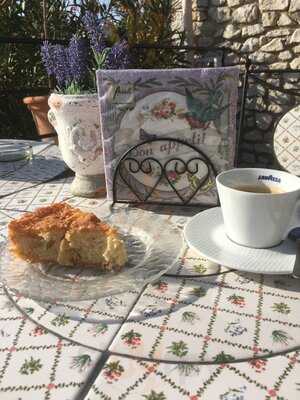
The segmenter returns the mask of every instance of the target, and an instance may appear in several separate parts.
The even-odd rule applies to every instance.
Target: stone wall
[[[225,65],[238,64],[242,56],[248,56],[252,62],[259,66],[275,69],[300,69],[300,0],[193,0],[193,20],[194,44],[206,47],[222,46],[229,50],[224,59]],[[300,102],[300,97],[296,98],[287,94],[255,84],[250,80],[249,98],[247,100],[247,110],[239,160],[241,165],[274,166],[274,159],[272,153],[272,139],[274,127],[280,116],[295,104]],[[259,77],[279,88],[300,90],[300,74],[287,74],[282,75],[264,74]]]

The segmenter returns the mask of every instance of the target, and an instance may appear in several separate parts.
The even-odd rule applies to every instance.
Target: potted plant
[[[54,77],[57,83],[56,91],[50,95],[48,117],[58,134],[59,145],[64,161],[75,173],[75,178],[71,186],[71,192],[76,195],[87,197],[94,197],[100,189],[104,188],[104,166],[103,161],[98,103],[94,70],[100,68],[127,68],[129,61],[127,42],[119,41],[113,45],[110,42],[110,28],[93,13],[87,12],[83,20],[89,41],[74,35],[68,46],[54,45],[45,42],[41,50],[43,62],[49,76]],[[89,68],[89,50],[91,50],[95,61],[94,67]]]
[[[31,96],[23,98],[23,102],[28,108],[31,111],[38,135],[42,141],[47,141],[53,137],[56,144],[57,142],[57,136],[55,131],[53,127],[50,123],[48,119],[47,114],[49,110],[48,100],[49,96],[47,94],[42,96]]]

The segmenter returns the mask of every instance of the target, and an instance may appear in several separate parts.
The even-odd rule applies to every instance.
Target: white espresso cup
[[[296,204],[300,197],[300,178],[286,172],[276,170],[255,168],[237,168],[220,173],[217,177],[216,181],[223,217],[226,232],[228,237],[234,242],[243,246],[258,248],[266,248],[276,246],[285,238],[289,231],[292,219],[296,210]],[[265,189],[269,190],[272,193],[262,193]],[[258,188],[257,192],[245,191],[254,189]]]

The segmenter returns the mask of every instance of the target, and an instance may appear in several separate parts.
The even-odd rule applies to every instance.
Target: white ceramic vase
[[[103,156],[100,128],[100,120],[98,104],[98,98],[96,94],[74,95],[51,94],[48,101],[50,109],[48,113],[48,118],[50,122],[56,129],[58,136],[59,147],[63,158],[69,168],[75,172],[75,178],[71,186],[71,190],[72,194],[85,197],[95,197],[99,191],[105,187]]]

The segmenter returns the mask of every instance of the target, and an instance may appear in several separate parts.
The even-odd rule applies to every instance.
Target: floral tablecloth
[[[2,287],[0,294],[0,400],[55,399],[59,400],[96,399],[198,400],[202,399],[239,400],[266,399],[291,400],[300,398],[300,315],[299,310],[300,282],[284,276],[264,276],[239,273],[210,262],[189,249],[185,249],[179,264],[159,280],[139,291],[132,291],[91,301],[60,303],[44,303],[17,296],[8,288]],[[0,178],[0,241],[4,241],[7,234],[7,223],[23,213],[41,206],[64,200],[75,206],[103,215],[109,214],[109,205],[104,198],[88,199],[71,196],[69,189],[72,178],[61,177],[62,164],[51,161],[45,173],[40,171],[39,180],[28,177],[28,164]],[[182,211],[156,207],[152,209],[154,222],[156,213],[162,214],[181,229],[190,216],[182,215]],[[50,158],[60,158],[56,146],[45,146],[39,150],[39,162],[44,163]]]

